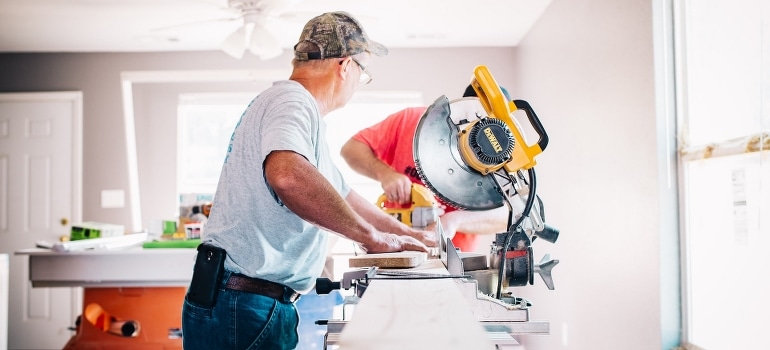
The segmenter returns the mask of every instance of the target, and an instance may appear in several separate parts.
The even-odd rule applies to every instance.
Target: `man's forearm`
[[[401,235],[405,235],[410,233],[408,227],[396,219],[368,201],[359,194],[353,190],[352,190],[345,199],[352,208],[365,220],[373,225],[377,229],[384,232],[389,232]]]
[[[368,145],[354,139],[349,139],[343,146],[340,153],[343,158],[352,169],[360,174],[377,181],[382,181],[388,173],[395,172],[392,168],[378,158],[376,156]]]
[[[465,211],[459,210],[450,212],[445,214],[441,217],[442,225],[452,228],[456,232],[462,232],[468,234],[476,234],[481,235],[499,233],[507,231],[508,213],[507,205],[494,209],[482,211]]]
[[[413,237],[402,237],[377,229],[349,206],[328,181],[303,157],[296,153],[289,151],[278,151],[270,154],[264,164],[266,180],[287,208],[306,221],[324,229],[341,235],[361,244],[364,249],[369,252],[393,252],[405,250],[428,251],[424,243]],[[372,203],[368,206],[376,208]]]
[[[265,173],[267,181],[287,208],[305,220],[327,230],[335,232],[359,243],[368,243],[374,239],[375,233],[374,227],[363,220],[353,211],[325,178],[303,157],[293,152],[282,151],[271,154],[266,161],[265,168]]]
[[[435,231],[431,230],[420,230],[412,228],[404,224],[392,216],[386,213],[380,208],[365,199],[356,192],[352,190],[345,199],[354,211],[380,231],[391,233],[401,236],[411,237],[429,246],[435,246],[437,241]]]
[[[377,158],[373,151],[364,143],[351,138],[343,147],[341,151],[341,155],[354,171],[379,182],[389,202],[405,204],[409,202],[411,197],[411,179],[404,174],[398,172],[381,160]]]

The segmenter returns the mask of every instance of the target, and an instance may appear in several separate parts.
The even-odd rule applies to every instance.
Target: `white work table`
[[[473,315],[466,299],[461,293],[453,279],[420,279],[398,280],[372,280],[356,306],[353,318],[344,328],[336,345],[342,350],[349,349],[473,349],[494,349],[483,328]],[[448,274],[440,260],[428,260],[419,266],[406,271],[426,273]]]
[[[191,280],[196,250],[187,248],[135,248],[112,250],[92,250],[69,252],[55,252],[49,249],[34,248],[17,251],[15,255],[29,255],[29,279],[34,287],[137,287],[146,286],[169,287],[186,287]]]

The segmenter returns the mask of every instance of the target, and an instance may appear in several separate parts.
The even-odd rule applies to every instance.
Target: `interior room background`
[[[519,46],[512,48],[501,47],[434,49],[393,48],[387,57],[373,59],[369,68],[375,80],[361,91],[418,91],[427,103],[440,96],[460,97],[476,65],[487,65],[499,83],[507,88],[513,98],[529,101],[549,134],[549,147],[537,157],[538,193],[544,201],[549,223],[562,230],[557,244],[537,246],[538,254],[548,253],[561,261],[554,271],[556,290],[550,292],[540,280],[518,292],[533,301],[532,318],[551,321],[551,336],[523,338],[526,349],[671,349],[681,341],[680,265],[673,102],[668,97],[666,72],[672,63],[671,43],[659,43],[672,29],[665,16],[664,1],[555,0]],[[148,71],[253,70],[289,70],[290,52],[268,62],[249,56],[237,61],[220,52],[179,52],[171,53],[70,53],[0,54],[0,92],[84,91],[83,216],[85,220],[131,225],[130,202],[123,208],[100,208],[100,193],[104,190],[129,190],[121,80],[121,73]],[[162,138],[175,138],[176,91],[187,90],[195,92],[250,91],[265,87],[251,82],[175,84],[145,83],[135,89],[138,136],[137,148],[146,155],[154,149],[142,149]],[[175,165],[160,154],[168,149],[158,149],[154,157],[139,160],[143,218],[147,220],[174,198]]]

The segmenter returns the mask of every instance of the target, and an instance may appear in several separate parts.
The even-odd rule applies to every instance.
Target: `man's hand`
[[[413,237],[424,244],[428,247],[436,247],[438,242],[438,237],[437,239],[438,234],[435,230],[435,224],[427,228],[429,229],[423,230],[413,229],[411,235]]]
[[[360,244],[363,250],[368,253],[381,253],[407,251],[419,251],[428,253],[429,249],[427,246],[416,239],[408,236],[402,236],[386,233],[381,233],[381,239],[365,244]]]
[[[411,202],[411,187],[412,183],[408,176],[394,171],[392,171],[381,177],[381,184],[382,188],[389,202],[401,204],[407,204]]]
[[[343,158],[353,170],[367,177],[380,182],[383,190],[389,202],[401,204],[406,204],[410,202],[411,198],[411,180],[405,175],[398,172],[377,157],[368,145],[351,137],[343,146],[340,153]]]

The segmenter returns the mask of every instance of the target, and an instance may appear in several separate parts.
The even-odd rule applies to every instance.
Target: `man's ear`
[[[350,68],[350,64],[351,60],[350,57],[346,57],[341,61],[339,63],[339,74],[344,78],[342,79],[346,78],[348,71]]]

